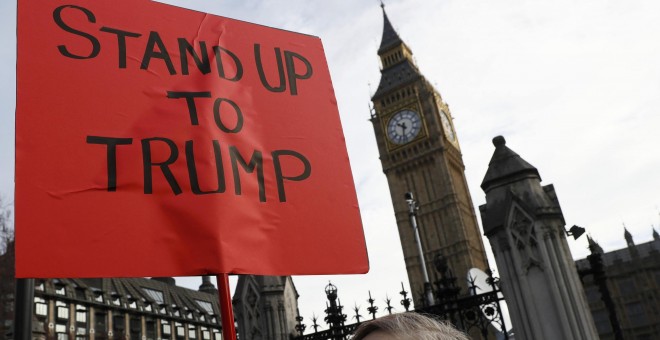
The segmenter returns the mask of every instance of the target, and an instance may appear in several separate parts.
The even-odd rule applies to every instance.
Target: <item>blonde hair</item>
[[[447,322],[442,321],[438,321],[428,316],[412,312],[393,314],[361,324],[355,332],[352,340],[361,340],[371,333],[376,331],[380,331],[398,337],[402,340],[406,339],[425,340],[470,340],[465,334],[457,330]]]

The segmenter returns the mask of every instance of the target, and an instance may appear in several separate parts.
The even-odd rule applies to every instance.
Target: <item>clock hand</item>
[[[401,122],[403,123],[399,123],[396,125],[402,128],[402,132],[404,135],[407,128],[406,124],[404,123],[406,122]]]

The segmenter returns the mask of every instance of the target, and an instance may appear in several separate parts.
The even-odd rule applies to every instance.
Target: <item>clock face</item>
[[[449,140],[452,142],[456,142],[456,137],[452,126],[448,116],[442,109],[440,112],[441,122],[447,138]]]
[[[387,125],[387,136],[392,143],[399,145],[407,143],[411,141],[420,133],[422,126],[421,119],[418,113],[410,110],[402,110],[392,116]]]

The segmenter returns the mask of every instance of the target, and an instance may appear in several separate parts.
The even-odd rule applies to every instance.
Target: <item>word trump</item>
[[[144,194],[153,194],[153,176],[154,168],[159,168],[174,194],[178,195],[183,192],[179,183],[170,167],[179,159],[179,149],[174,141],[161,137],[145,138],[140,141],[142,151],[144,182]],[[311,164],[302,154],[292,150],[276,150],[271,152],[275,180],[277,185],[278,198],[280,202],[286,202],[286,195],[284,185],[284,180],[295,181],[301,181],[308,178],[311,173]],[[217,194],[225,193],[226,184],[221,145],[218,140],[212,140],[217,178],[217,188],[210,190],[201,190],[197,166],[195,162],[194,143],[191,139],[185,142],[185,159],[191,190],[194,195]],[[266,202],[263,155],[261,151],[254,150],[248,161],[241,155],[237,147],[229,145],[228,149],[236,196],[242,194],[240,173],[241,169],[247,173],[256,173],[259,190],[259,198],[261,202]],[[116,191],[118,179],[117,168],[117,155],[120,147],[133,144],[133,138],[123,138],[92,136],[87,136],[87,144],[97,144],[106,146],[108,191]],[[282,165],[282,157],[291,157],[299,161],[302,165],[302,171],[295,175],[285,175]],[[155,144],[160,144],[169,150],[169,154],[166,160],[160,161],[155,161],[151,151]]]

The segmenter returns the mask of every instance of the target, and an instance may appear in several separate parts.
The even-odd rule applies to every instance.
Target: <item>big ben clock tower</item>
[[[420,258],[409,216],[409,209],[404,197],[406,192],[414,192],[420,207],[417,214],[420,236],[428,273],[436,273],[431,269],[435,257],[440,255],[447,259],[449,267],[457,278],[458,285],[466,292],[466,276],[469,269],[475,267],[482,269],[487,268],[487,261],[472,201],[467,186],[458,138],[454,129],[451,112],[441,96],[419,71],[413,59],[411,49],[398,37],[383,8],[384,25],[382,40],[378,52],[382,66],[380,83],[372,98],[373,108],[371,119],[374,128],[384,173],[388,180],[409,279],[416,303],[420,303],[424,284]]]

